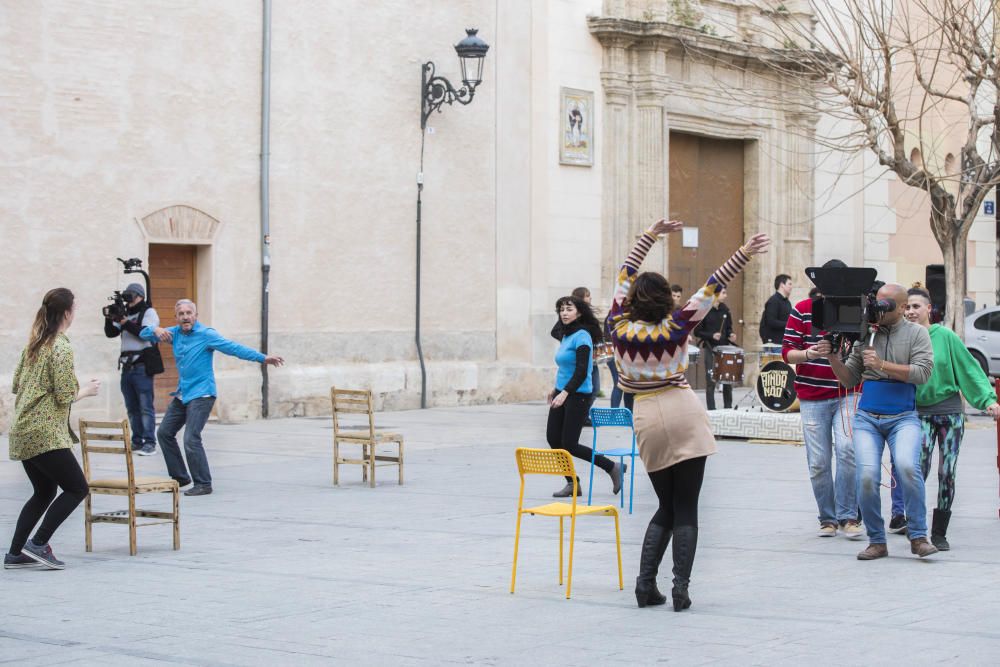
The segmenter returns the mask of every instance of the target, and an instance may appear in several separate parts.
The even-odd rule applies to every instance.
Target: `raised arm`
[[[246,361],[263,363],[266,357],[263,353],[230,340],[224,337],[215,330],[210,328],[207,332],[208,338],[208,346],[213,349],[227,355],[236,357]]]
[[[624,317],[623,304],[643,261],[651,248],[656,243],[658,236],[654,231],[655,225],[641,235],[630,251],[620,269],[618,274],[616,287],[609,315],[611,323]],[[672,220],[669,225],[676,225],[677,230],[681,228],[682,223]],[[661,220],[657,225],[666,222]]]
[[[672,314],[672,338],[685,336],[703,319],[714,303],[718,293],[732,281],[744,268],[752,256],[766,252],[770,242],[766,234],[756,234],[711,275],[705,285],[689,299],[685,305]]]

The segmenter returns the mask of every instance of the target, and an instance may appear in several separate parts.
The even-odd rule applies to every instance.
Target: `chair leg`
[[[621,546],[620,537],[619,516],[617,511],[614,516],[615,526],[617,556],[618,572],[619,586],[620,590],[623,590],[623,576],[622,565]]]
[[[631,515],[633,511],[634,486],[635,472],[635,456],[634,451],[631,456],[630,485],[629,498],[629,514]]]
[[[404,480],[403,474],[404,458],[404,446],[402,440],[398,444],[398,484],[403,486]]]
[[[135,556],[137,552],[135,505],[135,496],[131,494],[128,495],[129,527],[129,541],[130,555]]]
[[[624,509],[624,456],[619,456],[619,471],[620,477],[619,481],[620,493],[619,491],[620,508]]]
[[[173,489],[172,493],[173,507],[173,550],[180,550],[179,509],[179,487]]]
[[[518,513],[516,523],[514,550],[512,569],[510,593],[513,594],[515,590],[516,572],[518,555],[519,537],[522,513],[518,507]]]
[[[587,504],[588,506],[592,504],[592,497],[593,483],[595,454],[596,450],[596,442],[595,447],[591,451],[591,461],[589,477],[588,492],[588,497]]]
[[[566,594],[566,599],[570,599],[573,567],[573,559],[575,539],[575,521],[576,517],[575,514],[571,517],[570,542],[569,549],[568,570]]]
[[[85,548],[87,553],[92,552],[92,528],[93,524],[92,519],[92,513],[91,496],[88,494],[85,499]]]
[[[559,585],[563,585],[563,559],[564,523],[564,517],[560,516],[559,519]]]
[[[376,448],[375,443],[372,443],[368,449],[368,457],[370,469],[370,487],[375,489],[376,483],[376,473],[375,462]]]
[[[339,485],[339,441],[334,437],[333,452],[333,483],[335,486]]]

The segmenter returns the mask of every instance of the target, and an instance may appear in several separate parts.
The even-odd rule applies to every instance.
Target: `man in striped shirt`
[[[820,296],[817,290],[812,290],[810,298],[795,304],[788,318],[784,334],[782,355],[786,362],[796,365],[795,389],[799,400],[810,478],[819,513],[819,537],[833,537],[839,531],[851,540],[865,537],[858,518],[857,485],[854,446],[849,431],[851,416],[848,406],[855,390],[841,387],[826,356],[832,353],[831,343],[823,338],[825,331],[814,332],[812,328],[812,298]],[[844,267],[840,260],[830,260],[823,267]],[[836,474],[831,470],[834,451],[836,455]]]

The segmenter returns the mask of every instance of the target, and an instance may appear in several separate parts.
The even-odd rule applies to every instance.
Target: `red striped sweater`
[[[847,390],[840,386],[827,358],[821,358],[802,362],[796,365],[796,379],[794,385],[799,400],[824,400],[837,398],[855,390],[855,387]],[[804,350],[818,343],[825,332],[814,333],[812,329],[812,300],[805,299],[794,306],[787,321],[783,342],[782,356],[787,363],[789,350]]]
[[[692,329],[702,320],[714,304],[718,292],[737,276],[749,260],[749,256],[740,249],[710,277],[704,286],[683,305],[660,322],[632,321],[622,305],[645,257],[657,238],[646,232],[638,240],[619,271],[616,289],[609,319],[616,364],[619,371],[619,386],[627,392],[640,393],[676,386],[688,387],[684,374],[688,363],[688,339]]]

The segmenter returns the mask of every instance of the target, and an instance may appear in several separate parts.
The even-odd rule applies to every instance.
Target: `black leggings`
[[[16,555],[21,553],[31,530],[44,514],[44,518],[34,537],[34,543],[43,545],[48,543],[53,533],[85,498],[89,493],[88,483],[71,449],[58,449],[21,461],[35,492],[24,506],[17,521],[9,553]],[[58,487],[64,490],[54,501]]]
[[[591,401],[591,394],[571,393],[561,407],[551,407],[548,416],[546,437],[550,447],[554,449],[564,449],[577,458],[590,462],[592,449],[580,444],[579,440]],[[613,469],[614,463],[606,457],[599,455],[595,457],[595,464],[609,474]]]
[[[683,526],[698,527],[698,502],[704,475],[706,456],[685,460],[670,467],[648,474],[659,501],[659,506],[651,521],[667,529]]]

